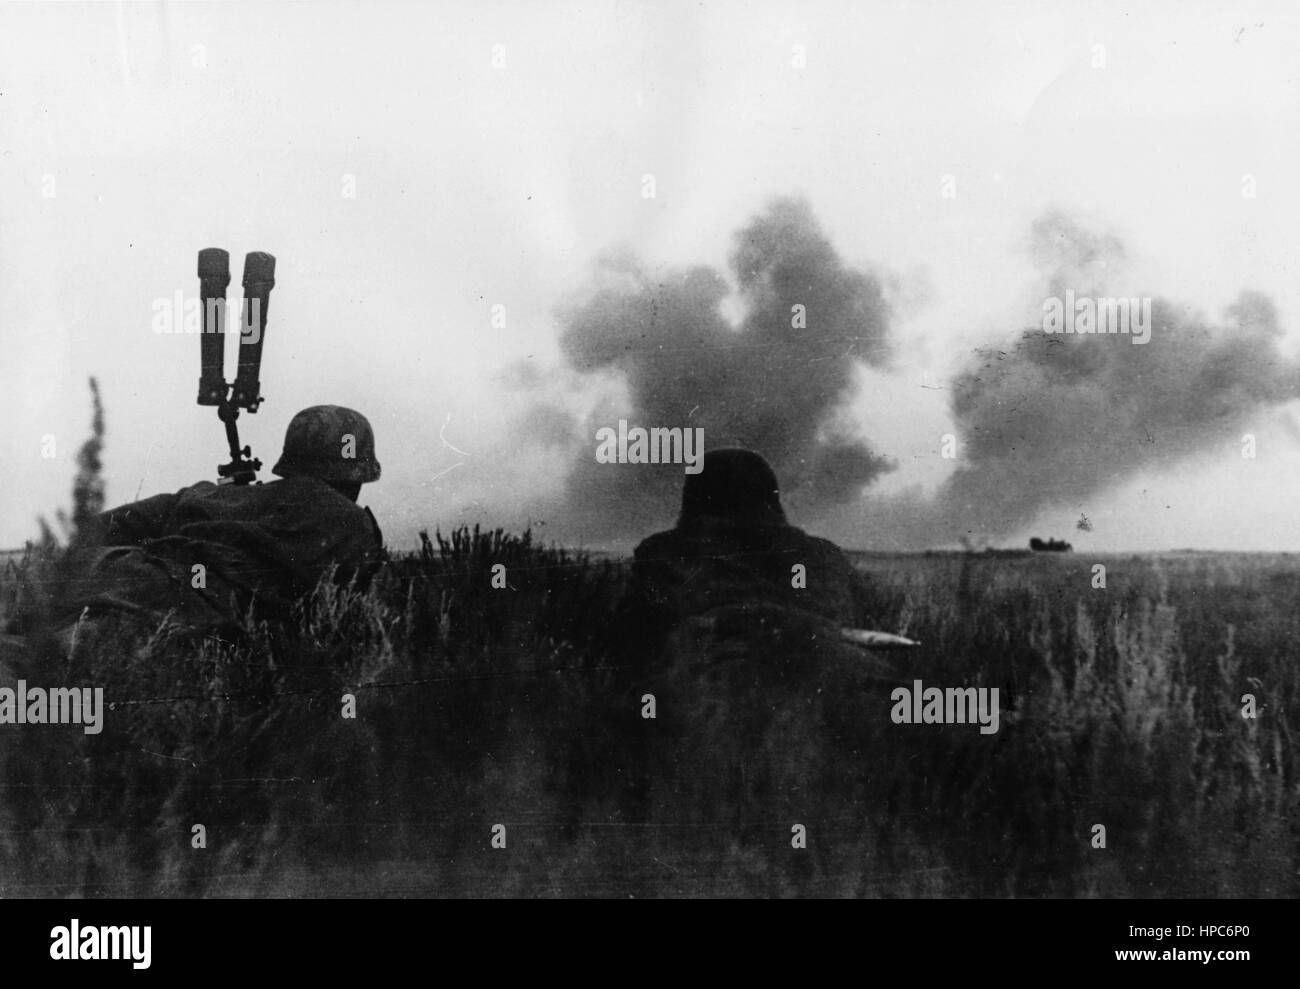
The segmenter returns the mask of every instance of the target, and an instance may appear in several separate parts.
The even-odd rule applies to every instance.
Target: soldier
[[[676,626],[685,620],[710,614],[739,625],[781,616],[786,624],[807,625],[821,619],[836,626],[865,626],[868,618],[867,590],[861,576],[835,544],[809,535],[788,523],[780,502],[777,480],[769,464],[758,454],[744,449],[719,449],[706,453],[701,473],[686,476],[680,516],[676,528],[647,537],[635,550],[632,579],[624,610],[625,623],[643,656],[657,652]]]
[[[866,584],[840,549],[789,524],[781,506],[776,476],[762,457],[745,449],[720,449],[706,453],[701,474],[687,475],[677,527],[648,537],[636,547],[630,585],[615,629],[625,637],[619,649],[627,661],[600,729],[607,735],[589,770],[598,787],[613,787],[622,818],[663,827],[654,833],[672,835],[693,822],[724,826],[741,836],[747,821],[802,820],[855,793],[854,768],[869,750],[857,725],[877,726],[881,719],[863,704],[866,690],[892,673],[884,662],[843,640],[842,629],[870,625]],[[677,850],[686,862],[694,854],[687,841]],[[701,875],[718,864],[700,862]]]
[[[155,620],[173,611],[182,623],[202,630],[233,630],[250,607],[259,618],[285,617],[294,600],[311,591],[332,567],[337,581],[368,580],[382,558],[382,534],[370,511],[355,504],[362,484],[379,479],[372,428],[364,416],[350,409],[326,405],[301,410],[288,425],[283,452],[272,471],[283,480],[253,485],[218,485],[206,481],[104,512],[91,523],[70,548],[71,571],[90,572],[68,601],[65,619],[121,612]]]

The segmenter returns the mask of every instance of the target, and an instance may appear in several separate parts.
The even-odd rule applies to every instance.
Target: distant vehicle
[[[1031,550],[1037,552],[1068,552],[1072,551],[1072,545],[1062,540],[1050,539],[1045,541],[1033,536],[1030,540],[1029,545]]]

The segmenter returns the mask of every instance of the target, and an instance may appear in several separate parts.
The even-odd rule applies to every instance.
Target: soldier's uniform
[[[780,504],[776,477],[761,456],[746,450],[722,449],[706,453],[701,474],[687,476],[680,519],[674,529],[647,537],[635,550],[631,582],[624,604],[624,625],[641,656],[648,658],[661,649],[673,630],[686,620],[710,614],[731,614],[740,622],[748,614],[760,621],[764,615],[783,614],[798,623],[821,619],[836,626],[863,627],[868,621],[867,589],[862,577],[836,545],[788,524]]]
[[[181,624],[202,629],[234,627],[251,608],[258,618],[284,618],[294,600],[311,591],[326,573],[333,571],[336,581],[367,581],[383,557],[382,535],[372,513],[352,499],[360,484],[380,477],[369,422],[352,410],[320,405],[299,413],[289,425],[283,455],[272,471],[283,480],[246,486],[199,483],[175,493],[159,495],[105,512],[88,526],[70,552],[81,574],[65,597],[65,615],[132,614],[152,621],[171,611]]]
[[[618,806],[625,819],[653,824],[661,835],[690,834],[678,851],[686,862],[700,844],[691,826],[723,826],[739,837],[753,821],[804,820],[826,809],[825,800],[846,798],[866,750],[853,724],[879,724],[879,717],[863,718],[862,696],[878,671],[871,658],[841,640],[840,629],[870,625],[867,585],[841,550],[786,523],[773,471],[759,455],[745,450],[719,450],[706,453],[701,474],[687,476],[678,526],[645,539],[636,549],[631,580],[619,623],[625,666],[606,726],[608,737],[592,771],[618,792]],[[656,699],[655,719],[639,716],[649,694]]]

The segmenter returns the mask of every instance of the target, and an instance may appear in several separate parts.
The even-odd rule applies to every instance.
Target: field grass
[[[1294,555],[1172,554],[1138,557],[859,554],[857,563],[870,579],[877,628],[920,638],[922,648],[893,656],[899,685],[999,687],[1000,731],[983,736],[974,725],[893,725],[889,689],[797,642],[779,661],[692,669],[667,678],[631,666],[615,615],[626,567],[538,546],[527,536],[460,530],[393,561],[366,593],[323,585],[290,630],[249,623],[246,642],[195,641],[179,628],[85,627],[71,651],[44,633],[48,590],[60,576],[56,550],[3,564],[0,600],[4,631],[30,642],[17,671],[33,685],[102,685],[111,704],[102,735],[85,736],[78,726],[0,726],[0,896],[418,895],[677,895],[1290,897],[1300,893],[1296,730],[1300,562]],[[506,564],[509,587],[491,588],[493,564]],[[655,721],[640,716],[645,691],[660,704]],[[791,848],[792,825],[806,827],[807,848]],[[1106,565],[1106,589],[1092,587],[1092,564]],[[1257,719],[1240,716],[1245,693],[1256,697]],[[495,824],[505,825],[506,848],[492,847]],[[356,718],[343,718],[344,694],[354,695]],[[1097,824],[1105,826],[1105,848],[1092,847]],[[192,847],[200,823],[207,847]]]

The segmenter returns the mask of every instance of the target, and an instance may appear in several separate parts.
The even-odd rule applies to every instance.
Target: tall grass
[[[4,571],[0,595],[7,631],[29,637],[19,672],[34,685],[102,685],[112,706],[102,735],[86,737],[77,726],[0,726],[0,893],[7,895],[468,895],[1295,896],[1297,884],[1296,655],[1300,569],[1294,556],[1107,557],[1107,589],[1091,587],[1091,558],[866,557],[879,628],[908,633],[925,645],[896,659],[899,685],[999,687],[1001,730],[984,736],[972,725],[893,725],[888,683],[866,682],[815,646],[794,643],[778,663],[705,666],[669,679],[630,665],[616,616],[626,568],[475,528],[423,539],[420,552],[394,559],[365,592],[324,582],[286,628],[247,621],[240,642],[205,641],[166,621],[152,628],[89,622],[73,647],[42,634],[42,586],[57,573],[57,554],[33,555]],[[1242,694],[1256,695],[1259,719],[1241,718]],[[654,722],[640,717],[644,692],[660,704]],[[807,849],[791,848],[792,824],[807,827]],[[492,848],[493,825],[506,825],[506,848]],[[505,565],[506,588],[493,588],[494,565]],[[1106,848],[1093,848],[1094,825],[1105,826]],[[206,848],[193,848],[195,824],[205,828]],[[342,717],[349,694],[357,717]]]

